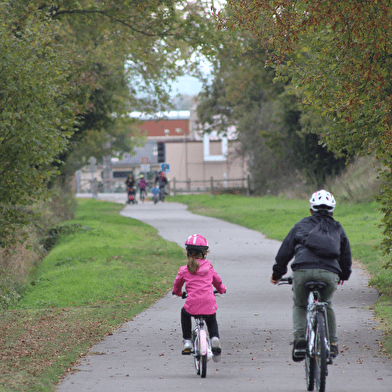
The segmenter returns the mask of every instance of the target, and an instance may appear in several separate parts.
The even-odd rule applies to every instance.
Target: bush
[[[14,304],[24,291],[29,276],[32,270],[43,258],[47,253],[50,248],[49,244],[57,241],[58,236],[61,231],[78,230],[79,228],[66,227],[62,228],[60,222],[73,218],[77,205],[73,195],[68,188],[61,187],[57,185],[52,188],[50,199],[38,202],[29,207],[23,206],[24,214],[28,214],[33,217],[29,226],[19,228],[16,235],[18,241],[14,244],[6,248],[0,248],[0,266],[2,273],[0,277],[0,308],[5,309]]]

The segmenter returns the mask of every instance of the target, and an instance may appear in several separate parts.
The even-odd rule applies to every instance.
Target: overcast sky
[[[172,90],[171,94],[172,96],[176,96],[178,94],[188,95],[192,95],[192,96],[196,95],[200,92],[202,88],[202,84],[197,78],[190,76],[184,76],[177,78],[177,80],[172,85]]]
[[[171,85],[172,87],[172,91],[171,95],[174,96],[178,94],[191,95],[197,95],[201,91],[202,87],[202,83],[198,78],[190,76],[182,76],[177,78],[175,82]],[[211,75],[212,68],[211,64],[208,60],[204,58],[202,60],[198,59],[199,64],[199,68],[203,74],[204,77]]]

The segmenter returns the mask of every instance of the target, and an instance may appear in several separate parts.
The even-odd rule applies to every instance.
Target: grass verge
[[[53,391],[58,381],[86,350],[118,326],[129,320],[167,293],[180,266],[184,261],[184,251],[175,244],[165,241],[158,235],[156,230],[138,221],[120,216],[121,205],[89,199],[80,200],[75,219],[66,223],[71,229],[63,230],[58,243],[34,271],[31,282],[18,304],[11,309],[1,312],[0,325],[0,342],[2,349],[0,353],[0,391],[14,392]]]
[[[252,197],[228,195],[219,195],[212,197],[208,195],[191,195],[187,196],[180,195],[173,197],[169,197],[168,200],[187,204],[191,212],[218,218],[258,231],[270,238],[282,241],[294,224],[309,213],[309,205],[307,200],[286,199],[285,197]],[[339,203],[334,214],[334,218],[341,223],[349,238],[352,250],[353,258],[361,263],[371,275],[369,284],[377,288],[381,296],[374,306],[375,312],[379,319],[384,332],[384,347],[392,356],[392,269],[384,270],[385,259],[381,256],[381,251],[375,248],[380,243],[382,235],[378,226],[380,222],[381,216],[376,202],[356,204]]]

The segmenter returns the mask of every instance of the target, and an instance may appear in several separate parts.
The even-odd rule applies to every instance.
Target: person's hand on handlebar
[[[273,278],[273,275],[271,275],[270,282],[275,285],[279,283],[280,281],[280,279],[276,280]]]

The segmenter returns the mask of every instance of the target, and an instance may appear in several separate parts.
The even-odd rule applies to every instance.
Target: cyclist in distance
[[[160,191],[159,196],[161,201],[164,201],[165,193],[165,188],[168,181],[164,171],[162,170],[158,172],[155,179],[155,186],[157,186],[158,184]]]
[[[147,183],[145,179],[143,174],[140,174],[139,177],[139,181],[138,185],[140,192],[140,197],[142,200],[142,195],[144,192],[144,196],[146,196],[146,189],[148,184]]]
[[[304,288],[307,281],[323,281],[329,286],[321,292],[321,301],[327,302],[327,312],[329,332],[331,344],[331,356],[336,358],[338,354],[338,341],[335,316],[332,306],[332,297],[338,285],[349,279],[351,272],[352,259],[349,241],[345,232],[340,223],[334,220],[333,215],[336,203],[333,195],[325,190],[320,190],[312,194],[310,201],[310,216],[304,218],[295,224],[281,245],[276,257],[271,278],[271,283],[278,284],[282,276],[286,274],[288,264],[293,257],[295,257],[291,265],[293,276],[294,305],[293,310],[294,334],[293,360],[297,362],[305,358],[295,354],[295,350],[301,350],[306,348],[305,332],[308,291]]]
[[[126,204],[130,204],[131,203],[131,199],[134,200],[134,197],[136,193],[134,188],[135,186],[135,181],[132,174],[129,174],[125,182],[127,189],[127,195],[128,195]]]
[[[184,284],[187,297],[184,306],[181,311],[181,323],[184,342],[182,354],[190,354],[192,349],[191,335],[192,331],[191,316],[203,316],[206,322],[211,341],[211,348],[213,355],[213,359],[216,363],[220,360],[221,348],[219,337],[218,325],[216,317],[217,305],[213,287],[221,294],[226,293],[226,288],[223,284],[221,279],[210,263],[206,258],[209,247],[207,240],[202,236],[198,234],[194,234],[187,239],[185,245],[187,252],[187,265],[181,267],[174,281],[173,294],[178,296],[182,296],[182,288]]]

